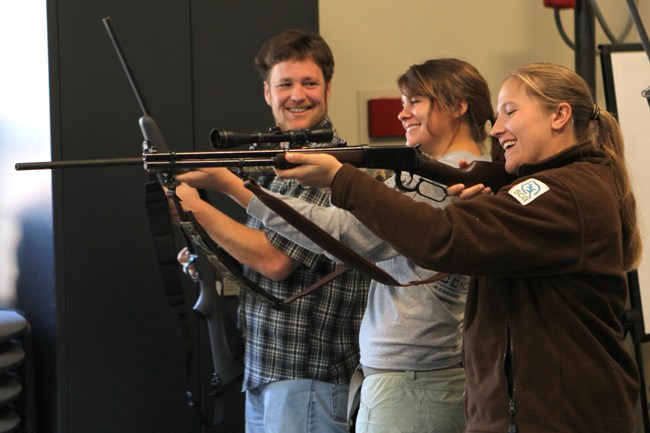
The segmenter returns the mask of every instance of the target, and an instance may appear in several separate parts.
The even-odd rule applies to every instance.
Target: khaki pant
[[[365,378],[361,390],[359,411],[356,420],[356,433],[463,433],[465,429],[465,421],[463,395],[465,384],[465,373],[461,367],[423,372],[404,371],[373,374]]]

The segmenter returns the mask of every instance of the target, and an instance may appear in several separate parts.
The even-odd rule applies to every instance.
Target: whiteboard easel
[[[600,47],[603,72],[604,87],[608,110],[617,116],[624,139],[626,159],[632,180],[638,210],[639,222],[644,248],[642,260],[637,270],[640,304],[643,320],[644,340],[650,340],[650,335],[645,331],[650,323],[650,155],[650,107],[647,99],[640,94],[650,85],[650,62],[641,44],[625,44],[623,45],[604,45]]]

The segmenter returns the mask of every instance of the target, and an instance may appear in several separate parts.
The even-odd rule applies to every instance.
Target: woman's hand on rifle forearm
[[[463,184],[458,184],[452,185],[447,188],[447,195],[451,197],[452,201],[465,200],[470,199],[479,195],[489,195],[493,193],[490,187],[488,187],[481,183],[468,187]],[[468,161],[460,160],[459,163],[459,168],[463,168],[468,165]]]
[[[335,157],[324,153],[315,153],[311,154],[291,152],[287,152],[285,156],[286,161],[297,166],[289,169],[277,169],[275,170],[279,178],[289,178],[296,179],[300,185],[318,187],[330,187],[335,176],[342,165]]]
[[[478,184],[470,187],[466,187],[462,184],[456,184],[447,188],[447,195],[451,197],[452,201],[467,200],[480,195],[488,195],[492,194],[492,190],[488,187],[482,184]]]

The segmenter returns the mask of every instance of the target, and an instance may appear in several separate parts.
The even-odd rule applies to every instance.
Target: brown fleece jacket
[[[421,266],[444,272],[464,273],[474,276],[466,308],[464,338],[464,363],[467,374],[466,412],[468,432],[505,433],[515,424],[518,432],[630,433],[634,425],[633,413],[639,390],[637,366],[624,346],[620,319],[625,307],[627,292],[626,274],[623,264],[620,206],[612,172],[605,159],[588,144],[581,143],[539,164],[521,167],[519,179],[492,196],[482,196],[441,209],[417,203],[347,165],[340,170],[332,184],[332,203],[351,212],[374,232],[392,244],[395,249]]]

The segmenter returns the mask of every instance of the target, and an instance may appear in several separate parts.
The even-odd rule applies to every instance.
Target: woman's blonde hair
[[[624,261],[627,270],[635,269],[641,257],[642,243],[637,221],[636,201],[633,193],[624,155],[624,147],[623,138],[617,121],[610,113],[597,107],[587,84],[579,75],[569,69],[556,64],[544,63],[529,63],[516,68],[510,73],[510,77],[520,80],[526,88],[529,95],[535,97],[544,105],[553,110],[561,101],[570,104],[572,108],[572,120],[574,132],[577,142],[590,142],[607,156],[615,176],[621,207],[621,216],[622,220]]]

